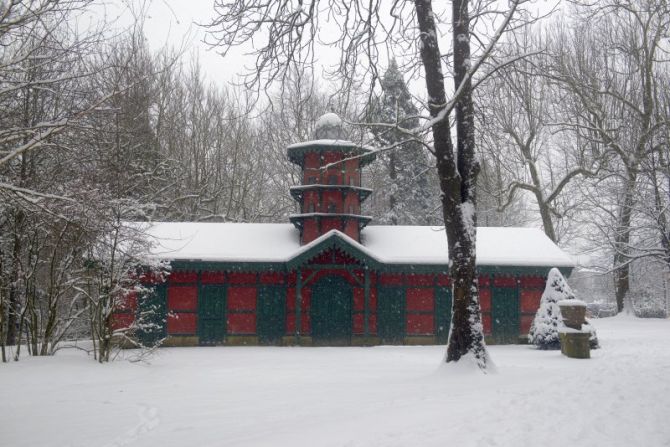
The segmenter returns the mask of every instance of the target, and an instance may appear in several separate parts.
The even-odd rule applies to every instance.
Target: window
[[[328,178],[328,184],[331,185],[336,185],[339,183],[338,180],[338,176],[336,175],[329,175]]]

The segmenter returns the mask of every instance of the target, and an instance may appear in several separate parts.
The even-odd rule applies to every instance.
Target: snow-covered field
[[[670,320],[642,320],[622,316],[594,321],[603,349],[592,352],[592,360],[567,359],[558,352],[539,352],[527,346],[493,346],[489,349],[498,373],[484,375],[439,367],[443,347],[306,348],[225,347],[161,349],[148,365],[121,361],[99,366],[80,351],[60,352],[56,358],[25,358],[16,364],[0,365],[0,445],[13,447],[68,446],[188,446],[195,447],[216,446],[482,446],[670,446]]]

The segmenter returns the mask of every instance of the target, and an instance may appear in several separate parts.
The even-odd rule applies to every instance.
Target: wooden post
[[[301,313],[301,307],[302,299],[301,294],[302,284],[301,269],[297,269],[296,286],[295,309],[295,316],[296,320],[295,325],[295,330],[296,344],[300,344]]]

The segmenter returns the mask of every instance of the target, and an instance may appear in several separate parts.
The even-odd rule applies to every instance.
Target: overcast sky
[[[199,55],[202,67],[202,72],[209,81],[225,83],[237,79],[237,74],[242,72],[244,65],[250,65],[253,61],[249,58],[243,56],[243,50],[238,50],[228,54],[225,60],[218,53],[202,42],[205,36],[205,30],[196,24],[209,22],[214,17],[213,0],[113,0],[104,4],[102,8],[108,19],[118,18],[119,27],[132,23],[132,9],[136,14],[144,16],[144,30],[152,50],[158,50],[164,47],[172,47],[183,48],[188,60],[188,55]],[[535,7],[542,11],[550,10],[558,0],[534,0]],[[327,60],[338,55],[329,55],[323,59]]]

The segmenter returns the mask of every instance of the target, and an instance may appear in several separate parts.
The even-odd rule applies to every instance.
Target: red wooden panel
[[[319,233],[316,220],[311,218],[303,220],[303,240],[305,244],[312,241],[318,237]]]
[[[135,318],[133,313],[112,313],[111,326],[113,331],[121,330],[126,329],[132,326],[134,322]]]
[[[365,315],[360,313],[356,314],[353,314],[353,333],[356,334],[364,334],[364,323]]]
[[[377,283],[377,276],[376,272],[370,272],[369,277],[370,275],[370,281],[371,285],[375,286]]]
[[[362,288],[353,288],[353,311],[364,311],[365,307],[365,290]]]
[[[489,315],[482,315],[484,334],[489,335],[492,333],[492,323],[491,316]]]
[[[264,272],[260,274],[260,282],[263,284],[283,284],[285,280],[284,275],[279,272]]]
[[[485,276],[479,276],[478,281],[480,287],[490,287],[491,282],[490,278],[491,277],[487,275]]]
[[[289,335],[295,334],[295,314],[286,314],[286,333]],[[302,314],[301,317],[302,322],[301,333],[303,335],[309,334],[311,330],[309,314]]]
[[[318,169],[320,166],[320,157],[318,152],[309,152],[304,155],[304,168],[307,169]]]
[[[371,288],[370,293],[369,304],[369,308],[371,312],[376,312],[377,308],[377,289],[375,288]]]
[[[227,306],[230,311],[243,310],[256,310],[256,305],[257,291],[255,287],[231,287],[228,289]]]
[[[538,289],[522,289],[520,292],[520,304],[521,312],[535,313],[539,307],[541,298],[543,291]]]
[[[295,314],[291,313],[287,313],[286,318],[286,334],[294,334],[295,332]]]
[[[333,229],[340,230],[341,221],[340,218],[323,218],[321,221],[321,234],[324,234]]]
[[[297,274],[295,271],[290,273],[289,274],[287,278],[287,282],[289,286],[295,286],[297,281]]]
[[[368,321],[368,325],[369,333],[372,334],[376,334],[377,332],[377,317],[375,314],[371,314],[373,315],[370,315]]]
[[[286,307],[287,313],[290,312],[294,312],[295,310],[295,296],[296,291],[295,288],[288,288],[287,290]]]
[[[416,274],[411,274],[406,276],[407,285],[412,286],[432,286],[434,283],[434,275]]]
[[[406,293],[407,307],[407,311],[434,311],[434,288],[408,288]]]
[[[358,194],[352,191],[344,195],[344,212],[348,214],[357,214],[360,206],[359,203]]]
[[[227,317],[227,330],[229,334],[254,334],[256,331],[256,315],[252,313],[230,313]]]
[[[174,271],[169,275],[168,280],[169,283],[193,283],[197,282],[197,272],[190,272]]]
[[[408,335],[419,335],[434,334],[434,316],[431,314],[407,314],[406,319],[406,331]]]
[[[403,274],[379,274],[379,283],[384,286],[397,285],[403,285]]]
[[[302,323],[302,334],[307,334],[311,333],[311,323],[309,314],[302,313],[301,317]]]
[[[137,308],[137,292],[132,291],[123,296],[119,297],[116,303],[115,311],[122,312],[130,312],[130,311],[134,312]]]
[[[196,334],[197,328],[197,314],[193,313],[188,313],[170,312],[167,317],[167,330],[168,334]]]
[[[451,284],[448,274],[439,274],[437,278],[437,285],[440,286],[445,287],[449,287]]]
[[[319,202],[319,198],[318,191],[312,191],[305,191],[303,194],[303,206],[304,204],[303,212],[313,212],[317,211],[318,204]],[[310,208],[310,205],[314,206]]]
[[[487,312],[491,310],[491,289],[487,288],[480,288],[479,292],[480,296],[480,303],[481,311],[483,312]]]
[[[329,151],[328,151],[323,153],[322,158],[323,164],[322,166],[330,163],[334,163],[339,161],[343,159],[343,155],[341,152]]]
[[[537,276],[531,277],[520,277],[520,286],[523,288],[535,288],[544,289],[545,285],[545,278]]]
[[[228,277],[229,283],[234,284],[256,284],[256,273],[235,272],[231,272]]]
[[[521,325],[520,334],[524,335],[529,333],[531,325],[534,319],[534,315],[521,315],[520,323]]]
[[[516,278],[512,277],[495,277],[493,283],[494,283],[494,287],[516,287],[517,283]]]
[[[343,200],[342,195],[340,191],[332,190],[334,191],[325,191],[322,193],[321,206],[322,206],[321,211],[325,213],[332,212],[333,206],[335,211],[336,212],[341,213],[343,210]]]
[[[198,297],[197,295],[198,291],[196,286],[169,286],[167,292],[167,303],[169,311],[195,311],[197,308]]]
[[[301,290],[301,312],[304,314],[309,312],[309,309],[311,301],[311,289],[306,288]]]
[[[201,277],[201,282],[204,284],[221,284],[225,283],[225,272],[211,272],[205,271],[207,272],[202,272]]]

